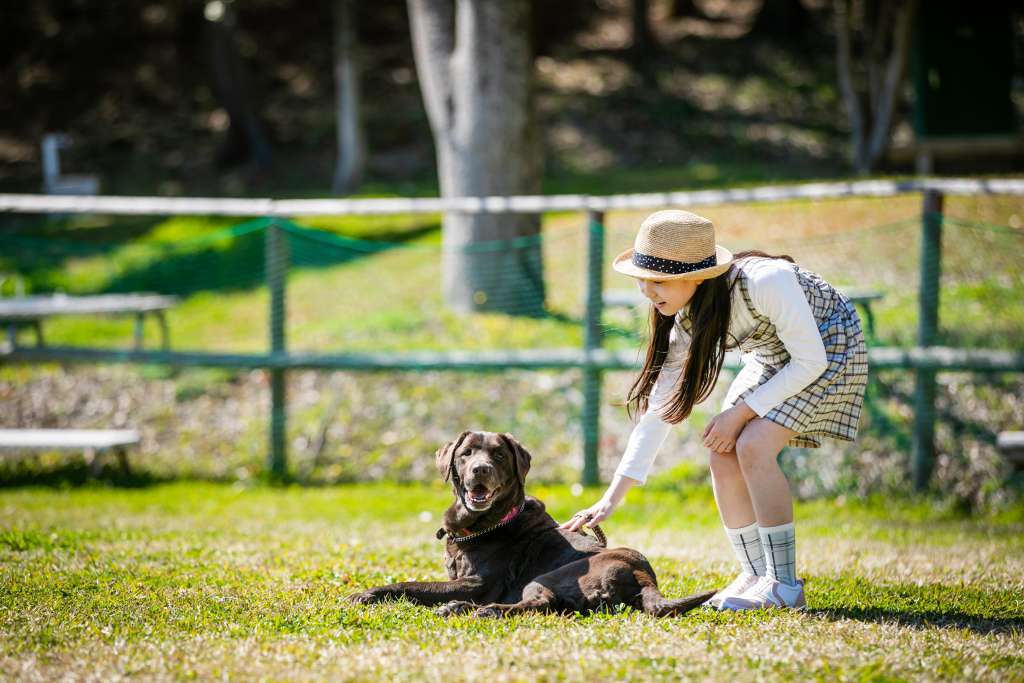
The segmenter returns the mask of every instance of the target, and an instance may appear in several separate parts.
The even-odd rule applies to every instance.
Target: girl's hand
[[[718,453],[729,453],[734,451],[737,438],[745,425],[756,414],[743,401],[717,415],[709,422],[703,433],[705,446]]]
[[[583,525],[592,526],[608,518],[616,506],[609,500],[603,498],[590,507],[578,512],[571,518],[559,526],[559,528],[571,531],[578,531]]]

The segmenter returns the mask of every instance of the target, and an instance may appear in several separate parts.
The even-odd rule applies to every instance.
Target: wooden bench
[[[25,296],[10,298],[0,298],[0,325],[8,326],[8,343],[12,349],[17,346],[16,329],[18,325],[28,325],[34,328],[37,346],[45,345],[42,329],[42,321],[53,316],[64,315],[108,315],[129,314],[135,316],[134,345],[137,350],[142,348],[143,338],[144,316],[151,315],[156,317],[161,330],[163,350],[169,349],[169,334],[164,312],[178,302],[177,297],[142,293],[83,296],[70,296],[61,294]]]
[[[917,173],[923,175],[934,173],[935,161],[957,161],[987,159],[1018,159],[1024,156],[1024,136],[1017,134],[997,134],[985,135],[919,137],[909,143],[891,145],[886,154],[889,161],[898,165],[906,165],[913,162]]]
[[[852,290],[844,292],[851,302],[862,308],[866,318],[868,339],[875,339],[874,317],[871,308],[872,303],[884,298],[884,294],[876,291],[860,290]],[[603,305],[607,308],[634,308],[648,301],[638,290],[615,289],[604,292],[603,299]]]
[[[1013,465],[1014,469],[1018,471],[1024,470],[1024,431],[1006,431],[998,434],[997,439],[997,449],[1004,458]]]
[[[88,430],[66,429],[0,429],[0,452],[15,453],[26,451],[83,450],[92,475],[98,474],[101,466],[101,455],[109,451],[113,452],[118,459],[122,468],[126,473],[130,472],[127,456],[127,448],[138,444],[140,439],[138,432],[134,430]]]

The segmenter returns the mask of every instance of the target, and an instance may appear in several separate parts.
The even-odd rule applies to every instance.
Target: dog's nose
[[[488,474],[493,471],[493,467],[488,464],[477,464],[472,467],[472,473],[475,475],[479,475]]]

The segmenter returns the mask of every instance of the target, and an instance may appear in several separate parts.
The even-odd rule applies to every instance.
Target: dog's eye
[[[467,457],[471,454],[471,450],[467,449],[458,454],[458,457]]]

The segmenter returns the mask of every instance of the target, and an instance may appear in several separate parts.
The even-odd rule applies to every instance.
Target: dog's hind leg
[[[454,600],[434,608],[434,611],[437,615],[445,617],[464,614],[480,606],[479,604],[467,601],[458,600]]]
[[[557,610],[557,595],[548,588],[536,583],[532,583],[527,585],[523,592],[523,597],[519,602],[507,604],[493,603],[482,606],[473,612],[475,617],[499,617],[528,612],[551,612]]]
[[[499,617],[510,616],[516,614],[530,612],[552,612],[556,610],[551,602],[540,600],[525,600],[512,604],[504,604],[494,603],[482,606],[474,611],[473,616],[478,617]]]

